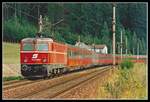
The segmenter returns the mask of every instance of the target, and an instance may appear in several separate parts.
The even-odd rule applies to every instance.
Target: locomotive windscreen
[[[48,44],[36,44],[38,52],[39,51],[48,51]]]
[[[43,44],[45,43],[39,44],[40,43],[36,44],[28,43],[23,43],[23,49],[21,50],[26,51],[31,51],[35,50],[40,51],[48,51],[48,44],[47,43]],[[35,48],[35,49],[34,50],[34,48]]]
[[[48,51],[49,49],[49,45],[52,41],[53,43],[53,40],[49,38],[26,38],[22,40],[21,43],[22,49],[20,50],[27,51]]]
[[[33,51],[34,49],[34,45],[31,43],[24,43],[23,46],[23,51]]]

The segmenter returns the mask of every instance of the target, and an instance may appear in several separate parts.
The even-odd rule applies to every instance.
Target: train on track
[[[74,70],[91,67],[94,66],[111,64],[113,63],[112,56],[113,58],[112,54],[99,54],[93,51],[87,50],[89,49],[82,48],[67,44],[59,43],[50,38],[42,38],[38,37],[40,38],[25,38],[21,40],[20,49],[20,56],[21,70],[21,74],[25,77],[48,77],[54,75],[55,75],[69,71]],[[138,61],[136,56],[123,56],[123,60],[125,58],[131,58],[133,62],[141,62],[145,61],[145,57],[139,56]],[[120,63],[121,61],[121,57],[120,55],[116,55],[116,64]]]

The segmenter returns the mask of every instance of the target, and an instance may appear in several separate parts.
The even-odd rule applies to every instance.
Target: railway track
[[[10,81],[5,81],[4,80],[3,85],[7,85],[15,83],[22,81],[23,80],[14,80]]]
[[[6,83],[4,83],[3,88],[3,90],[7,90],[13,88],[19,87],[20,86],[34,83],[38,81],[41,81],[39,80],[35,81],[29,80],[23,79],[25,80],[18,80]]]
[[[50,80],[44,80],[30,84],[19,86],[16,88],[12,88],[3,91],[3,97],[6,98],[17,98],[22,99],[43,98],[53,98],[66,91],[71,89],[72,88],[93,78],[100,74],[101,74],[110,69],[110,66],[106,66],[106,67],[94,69],[84,71],[76,73],[69,74],[62,76],[54,78]]]
[[[73,80],[69,80],[63,83],[61,83],[55,86],[47,88],[47,89],[40,91],[32,95],[30,95],[24,98],[27,99],[32,99],[33,97],[33,99],[37,98],[35,99],[40,98],[44,98],[44,99],[46,98],[51,99],[56,97],[61,94],[74,88],[81,84],[83,84],[83,83],[93,79],[94,78],[100,74],[101,74],[109,70],[110,69],[102,69],[100,72],[96,71],[95,71],[91,73],[88,73],[91,75],[81,76],[83,77],[78,77]]]

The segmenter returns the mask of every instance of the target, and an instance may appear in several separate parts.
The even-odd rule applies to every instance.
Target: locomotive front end
[[[21,69],[21,74],[25,77],[46,77],[47,75],[47,64],[48,64],[50,59],[49,58],[49,53],[47,52],[51,51],[51,44],[52,40],[48,38],[26,38],[21,41],[20,51],[21,49],[20,53]]]

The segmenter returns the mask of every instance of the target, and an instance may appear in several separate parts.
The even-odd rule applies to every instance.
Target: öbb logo
[[[38,54],[33,54],[32,58],[34,59],[38,57]]]

